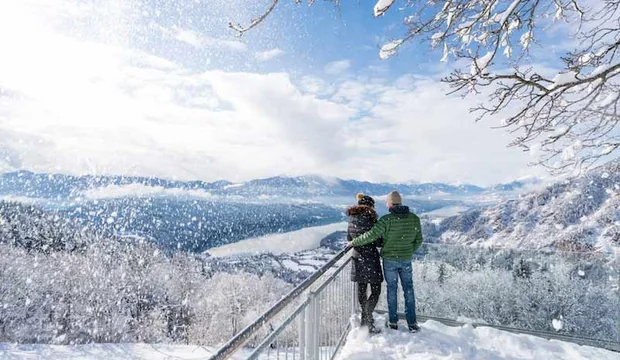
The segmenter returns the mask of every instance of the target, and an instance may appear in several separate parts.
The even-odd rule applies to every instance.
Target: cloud
[[[329,83],[320,77],[307,75],[300,78],[297,82],[299,87],[302,92],[310,94],[317,96],[323,96],[332,94],[337,90],[333,84]]]
[[[339,60],[341,61],[336,61],[328,63],[324,68],[324,72],[329,75],[336,75],[341,74],[346,71],[351,67],[351,61],[349,60]]]
[[[241,51],[239,52],[247,51],[247,45],[244,43],[239,41],[213,37],[191,30],[174,27],[171,29],[164,29],[165,32],[169,34],[177,40],[197,48],[210,47],[221,48],[234,51]]]
[[[202,190],[188,190],[176,188],[166,188],[158,186],[147,186],[139,184],[128,184],[126,185],[112,185],[105,187],[92,189],[84,192],[83,195],[86,199],[93,200],[109,199],[129,197],[148,197],[165,196],[189,198],[193,198],[207,200],[216,200],[219,198],[209,192]]]
[[[274,49],[256,53],[255,57],[256,56],[257,60],[262,61],[267,61],[275,58],[280,56],[284,54],[284,51],[278,48],[274,48]]]
[[[39,21],[5,13],[0,25],[0,46],[3,50],[0,69],[0,168],[75,174],[117,174],[151,176],[187,180],[225,180],[238,181],[281,174],[300,175],[309,173],[376,181],[405,181],[410,180],[491,183],[517,178],[533,171],[525,166],[530,159],[517,150],[504,148],[511,138],[489,128],[487,123],[475,124],[468,110],[476,100],[445,96],[446,89],[437,79],[408,75],[396,81],[350,76],[339,81],[327,76],[292,75],[286,72],[262,74],[249,71],[235,71],[192,69],[162,56],[129,48],[122,44],[113,44],[63,35]],[[210,42],[204,34],[176,31],[183,41],[204,46]],[[350,61],[344,60],[326,65],[326,75],[341,73],[350,69]]]
[[[339,129],[347,125],[347,120],[356,114],[355,109],[300,92],[297,86],[293,84],[288,74],[276,73],[263,75],[247,73],[232,73],[216,71],[204,74],[211,84],[218,97],[227,101],[240,116],[252,118],[252,123],[260,126],[264,135],[277,140],[279,146],[287,147],[286,153],[274,156],[280,159],[297,158],[298,165],[302,165],[315,167],[322,162],[332,160],[343,154],[339,150],[344,139],[339,136]]]
[[[179,29],[174,29],[173,36],[177,40],[196,47],[201,47],[203,44],[202,37],[196,32],[191,30]]]
[[[436,79],[408,76],[400,79],[393,84],[369,84],[363,81],[349,82],[333,96],[347,104],[356,104],[366,109],[365,116],[349,125],[346,146],[350,151],[346,165],[352,178],[374,177],[394,181],[413,179],[421,181],[455,181],[487,184],[507,181],[537,171],[526,166],[529,159],[519,150],[505,148],[511,139],[510,135],[497,130],[492,130],[489,123],[476,123],[468,111],[475,100],[445,95],[448,89]],[[332,163],[332,173],[336,173],[342,164]]]

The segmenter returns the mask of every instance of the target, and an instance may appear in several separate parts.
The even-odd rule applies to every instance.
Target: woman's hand
[[[353,245],[352,241],[348,241],[346,244],[346,248],[349,248],[353,246]]]

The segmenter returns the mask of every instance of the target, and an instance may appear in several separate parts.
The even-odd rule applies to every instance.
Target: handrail
[[[216,352],[209,360],[224,360],[229,358],[232,354],[238,350],[267,322],[274,318],[278,313],[312,285],[349,251],[349,247],[340,252],[312,275],[306,279],[285,296],[277,303],[244,329],[233,337]]]
[[[260,355],[262,350],[269,346],[272,342],[285,328],[288,324],[294,320],[297,315],[304,311],[309,302],[308,298],[304,303],[300,304],[289,318],[285,322],[272,332],[264,339],[262,343],[258,345],[250,355],[249,354],[248,360],[252,360],[257,359]]]

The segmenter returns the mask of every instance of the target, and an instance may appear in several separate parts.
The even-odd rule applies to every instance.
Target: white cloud
[[[262,61],[267,61],[275,58],[280,56],[284,54],[283,50],[278,48],[274,48],[274,49],[256,53],[256,56],[257,60]]]
[[[203,44],[203,40],[199,33],[191,30],[181,29],[175,29],[174,34],[174,38],[180,41],[195,47],[201,47]]]
[[[346,146],[352,151],[346,165],[352,178],[377,177],[394,181],[412,179],[423,181],[458,181],[485,184],[507,181],[537,171],[526,167],[529,158],[517,149],[505,149],[511,139],[509,135],[500,131],[489,129],[489,123],[476,123],[468,111],[474,100],[446,96],[447,89],[439,81],[411,77],[398,81],[393,85],[369,85],[364,82],[358,82],[356,91],[354,82],[348,82],[345,101],[364,105],[366,101],[374,102],[369,108],[367,116],[349,126]],[[337,173],[339,164],[334,162],[332,173]]]
[[[208,36],[208,35],[187,29],[182,29],[174,26],[171,30],[164,29],[165,32],[170,34],[177,40],[185,43],[197,48],[206,47],[224,48],[225,49],[235,51],[247,51],[247,45],[240,41],[226,39]]]
[[[0,12],[0,46],[3,50],[0,63],[0,114],[0,168],[76,174],[119,174],[207,180],[226,179],[237,181],[280,174],[298,175],[310,173],[378,181],[432,180],[492,183],[522,176],[532,171],[525,166],[530,159],[518,151],[504,149],[510,139],[482,124],[475,124],[468,112],[472,100],[445,96],[444,86],[433,79],[411,76],[392,82],[364,78],[336,81],[315,76],[303,76],[295,80],[285,72],[268,74],[222,71],[194,71],[168,60],[118,45],[110,45],[63,36],[39,21]],[[328,65],[325,70],[330,74],[347,71],[351,62],[344,60]],[[207,44],[204,35],[194,38],[188,34],[181,36],[188,43]]]
[[[348,70],[351,66],[351,61],[349,60],[339,60],[341,61],[336,61],[328,63],[324,68],[325,73],[329,75],[336,75],[341,74]]]
[[[331,83],[329,83],[320,77],[314,76],[303,76],[297,82],[299,87],[302,92],[310,94],[317,96],[324,96],[333,94],[336,90],[336,87]]]
[[[100,188],[96,188],[86,191],[82,194],[86,199],[93,200],[108,199],[128,197],[146,197],[163,196],[182,197],[195,198],[209,200],[215,200],[218,198],[206,190],[188,190],[176,188],[166,188],[159,186],[149,186],[138,184],[128,184],[126,185],[112,185]]]
[[[245,43],[238,41],[211,37],[205,36],[203,39],[203,44],[208,47],[221,47],[236,51],[247,51],[247,46]]]

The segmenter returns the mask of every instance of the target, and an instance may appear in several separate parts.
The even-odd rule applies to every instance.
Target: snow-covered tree
[[[502,127],[514,133],[513,145],[538,154],[539,162],[557,172],[584,169],[616,152],[620,146],[620,95],[620,0],[589,1],[584,0],[377,0],[373,14],[377,18],[389,11],[401,11],[405,30],[402,36],[380,47],[379,57],[386,59],[411,42],[419,42],[444,53],[441,61],[453,61],[454,66],[451,74],[443,79],[452,87],[454,93],[466,94],[479,93],[484,97],[479,105],[472,110],[481,118],[496,116],[504,118]],[[229,24],[240,36],[256,26],[268,16],[281,0],[274,0],[266,11],[246,26]],[[562,43],[573,50],[558,58],[549,59],[543,43]],[[545,57],[552,70],[533,59]],[[368,6],[370,16],[370,5],[363,2],[359,6]],[[552,28],[558,29],[555,35],[550,32]],[[331,0],[337,4],[343,0]],[[315,0],[308,0],[310,6]]]
[[[0,259],[0,342],[73,344],[90,343],[146,342],[150,343],[167,342],[217,345],[232,335],[231,322],[235,321],[234,331],[238,331],[274,303],[289,289],[290,285],[271,275],[259,276],[243,273],[233,274],[219,273],[215,277],[203,271],[203,260],[186,253],[167,254],[149,241],[139,240],[133,241],[103,237],[71,225],[64,218],[34,207],[0,202],[0,251],[4,256]],[[236,311],[231,313],[228,306],[232,303],[236,305]],[[80,242],[80,247],[67,247],[62,244],[74,244]],[[59,245],[45,247],[49,242]],[[59,237],[48,237],[52,232]]]
[[[445,282],[447,275],[446,264],[442,262],[439,266],[438,271],[438,282],[439,286],[443,286],[443,285]]]
[[[619,295],[615,287],[617,271],[599,256],[592,254],[548,254],[528,252],[514,254],[518,260],[527,257],[527,261],[511,260],[508,269],[505,261],[488,261],[484,267],[470,269],[465,261],[450,263],[442,261],[446,252],[435,252],[414,261],[414,283],[416,294],[416,304],[418,313],[455,319],[462,318],[472,319],[479,322],[543,331],[558,331],[591,338],[613,340],[619,335],[617,325],[620,318]],[[450,276],[445,277],[443,286],[439,286],[437,279],[445,269]],[[522,272],[524,266],[528,268],[529,277],[514,277],[516,272]],[[554,326],[554,320],[563,322],[560,330]],[[495,256],[486,249],[478,249],[478,252]],[[386,308],[385,299],[381,299],[380,307]],[[505,253],[495,257],[508,259]]]

